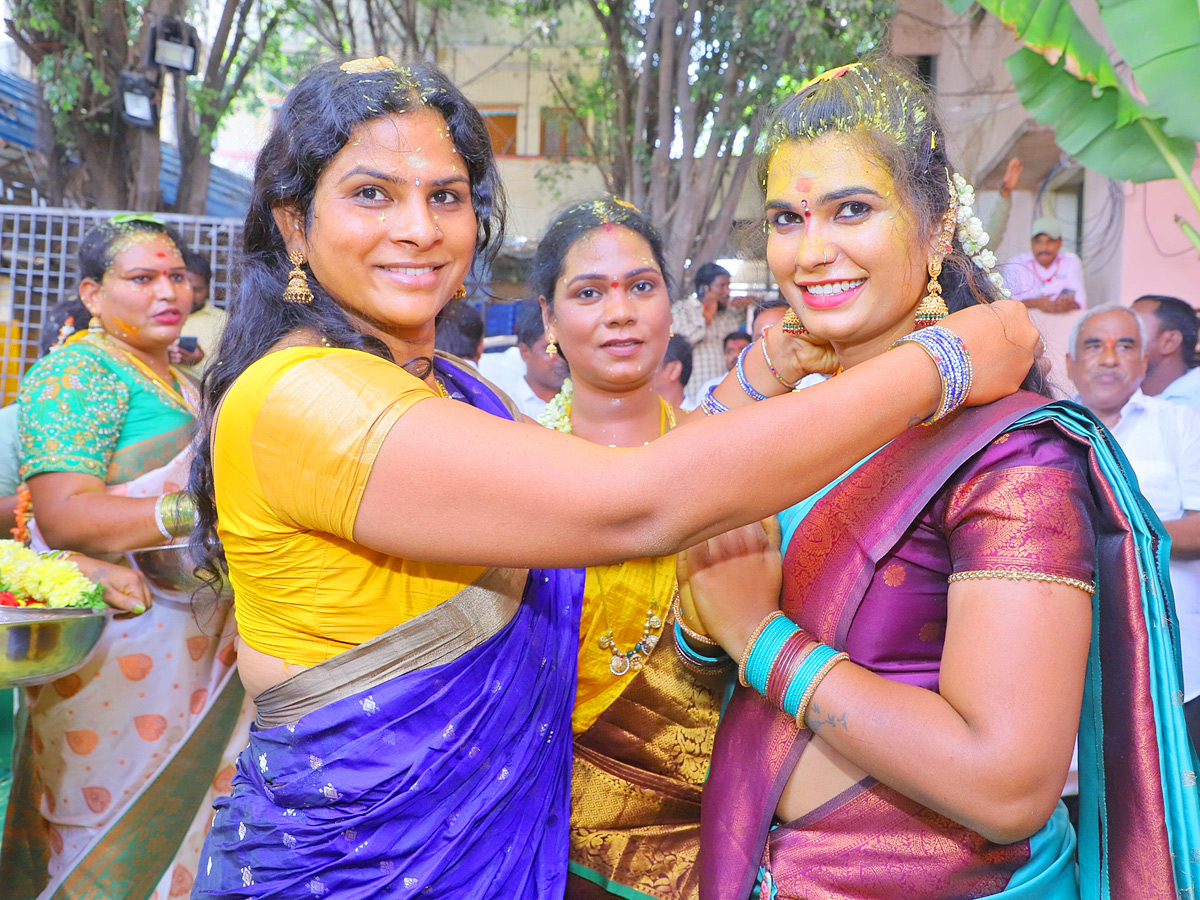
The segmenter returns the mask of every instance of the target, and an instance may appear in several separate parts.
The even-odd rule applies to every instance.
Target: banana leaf
[[[1098,0],[1102,20],[1117,51],[1132,70],[1137,86],[1153,109],[1165,116],[1164,131],[1172,135],[1200,141],[1200,104],[1196,95],[1200,88],[1200,5],[1194,0]]]
[[[1084,165],[1111,178],[1138,182],[1173,177],[1190,170],[1200,133],[1200,105],[1194,99],[1200,81],[1200,7],[1195,0],[1098,0],[1102,18],[1119,51],[1126,46],[1147,102],[1138,98],[1114,69],[1106,49],[1088,29],[1067,0],[980,0],[980,5],[998,17],[1026,45],[1005,60],[1022,103],[1038,122],[1054,127],[1057,143]],[[968,0],[945,0],[951,9],[961,13],[973,5]],[[1171,112],[1156,102],[1165,95]]]
[[[1148,133],[1147,127],[1161,131],[1161,120],[1119,86],[1102,90],[1068,72],[1065,67],[1065,58],[1053,66],[1039,53],[1023,48],[1005,60],[1023,105],[1037,121],[1053,126],[1057,143],[1085,166],[1114,179],[1141,182],[1175,177],[1176,172],[1164,156],[1163,149]],[[1168,152],[1173,154],[1184,171],[1189,171],[1196,152],[1196,143],[1186,138],[1170,138],[1163,135],[1163,142]],[[1131,108],[1137,115],[1128,115]]]

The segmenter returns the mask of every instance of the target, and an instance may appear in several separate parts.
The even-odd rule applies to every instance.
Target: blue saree
[[[437,607],[349,651],[302,672],[258,697],[260,719],[238,761],[232,796],[219,802],[193,891],[194,898],[323,897],[356,900],[381,897],[562,898],[566,878],[572,733],[570,721],[575,691],[582,570],[488,571],[479,581]],[[440,357],[436,365],[452,396],[509,418],[503,401],[478,378]]]

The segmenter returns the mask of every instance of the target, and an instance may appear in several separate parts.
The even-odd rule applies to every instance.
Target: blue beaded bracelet
[[[745,674],[747,684],[764,696],[766,696],[768,678],[772,667],[789,636],[799,630],[798,626],[785,616],[781,616],[774,619],[766,625],[750,649],[747,660]]]
[[[700,407],[704,414],[709,416],[720,413],[727,412],[729,408],[716,399],[714,393],[716,385],[708,389],[700,405]]]
[[[755,389],[750,383],[744,371],[744,360],[752,345],[748,344],[739,354],[735,365],[735,373],[738,381],[743,391],[755,401],[760,401],[768,399],[765,395]]]
[[[941,400],[935,413],[922,424],[928,425],[938,421],[963,404],[968,397],[973,383],[973,370],[970,356],[957,334],[942,326],[930,326],[900,338],[892,346],[898,346],[903,343],[913,343],[919,345],[933,359],[938,370],[942,388]]]

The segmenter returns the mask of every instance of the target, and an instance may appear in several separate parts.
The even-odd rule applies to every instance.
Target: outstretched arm
[[[435,561],[545,567],[589,565],[674,552],[707,537],[768,516],[802,498],[934,410],[941,389],[934,365],[923,350],[905,344],[812,389],[740,409],[674,431],[643,449],[611,450],[548,431],[520,428],[461,404],[434,400],[420,401],[390,428],[375,459],[354,523],[353,540],[391,555]],[[1037,333],[1018,304],[1010,302],[970,308],[944,320],[961,333],[976,363],[973,403],[1006,395],[1019,384],[1030,364]],[[679,491],[683,479],[704,484],[704,490]]]

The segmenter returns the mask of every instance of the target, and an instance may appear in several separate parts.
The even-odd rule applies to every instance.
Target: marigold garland
[[[15,541],[0,541],[0,606],[66,608],[104,608],[103,586],[89,580],[69,558],[69,554],[58,551],[40,554]]]
[[[31,516],[31,497],[29,489],[26,483],[22,482],[18,488],[17,494],[18,502],[14,512],[16,526],[9,530],[14,539],[23,544],[27,544],[31,537],[28,526]]]

